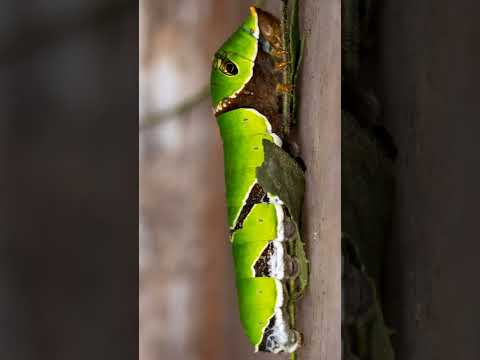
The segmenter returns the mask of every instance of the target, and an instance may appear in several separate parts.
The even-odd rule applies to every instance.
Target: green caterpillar
[[[298,231],[299,215],[303,198],[303,172],[290,155],[282,149],[281,122],[282,118],[280,100],[282,95],[281,72],[284,65],[279,21],[270,14],[252,6],[248,17],[215,54],[211,76],[211,92],[213,107],[223,141],[228,222],[233,252],[240,317],[245,332],[255,351],[280,352],[294,352],[299,346],[301,337],[299,332],[293,328],[293,319],[289,307],[306,285],[306,266],[298,263],[296,253],[304,254]],[[295,196],[290,186],[284,185],[289,181],[300,184],[302,196]],[[287,283],[300,276],[303,280],[295,289]],[[276,175],[279,168],[283,173]]]

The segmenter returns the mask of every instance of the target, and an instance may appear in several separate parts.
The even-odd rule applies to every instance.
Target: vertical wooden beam
[[[299,114],[300,144],[302,155],[307,167],[304,212],[303,234],[310,260],[310,284],[304,299],[300,302],[298,317],[298,327],[303,332],[305,345],[299,352],[299,360],[340,360],[341,356],[341,110],[341,0],[306,0],[301,2],[300,15],[302,30],[306,36],[306,41],[302,72],[300,76]]]

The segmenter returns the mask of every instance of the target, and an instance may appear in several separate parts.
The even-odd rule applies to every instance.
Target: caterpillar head
[[[258,14],[255,7],[251,6],[249,15],[239,28],[222,46],[215,54],[212,66],[211,81],[211,92],[213,109],[215,114],[219,113],[223,109],[228,105],[229,101],[238,95],[253,76],[253,70],[258,50],[259,28]]]

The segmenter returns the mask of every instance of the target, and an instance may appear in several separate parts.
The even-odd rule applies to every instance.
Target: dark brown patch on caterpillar
[[[269,335],[273,332],[273,327],[275,323],[276,320],[276,316],[274,315],[270,320],[264,332],[264,334],[261,342],[259,346],[259,351],[268,352],[266,345],[267,339]]]
[[[270,274],[268,264],[269,260],[273,254],[274,250],[273,242],[269,242],[267,246],[263,251],[261,255],[257,261],[254,266],[255,273],[255,277],[270,277]]]
[[[252,188],[247,199],[245,204],[242,209],[234,229],[230,231],[232,233],[241,228],[242,228],[244,221],[248,215],[255,204],[262,202],[266,198],[266,194],[261,185],[257,183]]]
[[[281,96],[276,92],[277,86],[280,82],[279,75],[273,71],[273,62],[271,57],[262,50],[260,48],[255,61],[252,78],[235,98],[231,98],[225,107],[215,115],[218,116],[223,113],[239,108],[252,108],[256,110],[266,117],[272,126],[272,131],[277,134],[280,134],[281,119],[280,106]]]
[[[260,34],[261,40],[267,42],[274,52],[273,54],[281,52],[282,37],[281,26],[280,21],[276,17],[269,13],[258,8],[256,9],[258,16],[258,22],[260,30]]]

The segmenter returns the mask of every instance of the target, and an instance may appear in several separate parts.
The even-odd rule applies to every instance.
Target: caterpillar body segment
[[[256,351],[260,350],[272,352],[284,351],[289,352],[294,351],[298,345],[298,336],[288,327],[288,317],[285,310],[286,296],[283,282],[286,276],[285,269],[286,248],[284,242],[282,227],[283,213],[279,219],[278,212],[283,210],[281,206],[273,203],[257,203],[243,222],[242,228],[235,231],[232,235],[232,248],[234,260],[238,298],[240,309],[240,318],[246,334]]]
[[[262,141],[265,139],[281,145],[280,139],[275,134],[271,133],[271,127],[267,118],[253,109],[246,109],[240,108],[222,114],[217,118],[223,143],[224,151],[224,165],[228,211],[228,222],[230,229],[234,228],[251,191],[256,182],[256,168],[262,164],[264,160],[264,154]]]
[[[251,208],[244,218],[240,217],[251,195],[252,190],[257,183],[256,170],[264,161],[263,139],[280,146],[282,141],[272,132],[268,119],[254,109],[240,108],[219,115],[218,122],[223,142],[224,152],[226,191],[229,225],[232,232],[231,237],[241,321],[246,334],[257,352],[259,349],[273,352],[286,351],[293,351],[295,347],[296,337],[291,335],[285,311],[284,281],[285,277],[285,253],[283,224],[284,210],[280,199],[271,194],[264,194]],[[239,222],[243,223],[238,227]]]
[[[249,15],[240,27],[217,52],[213,61],[211,80],[212,105],[216,116],[223,144],[227,210],[235,271],[238,302],[243,329],[255,351],[280,352],[294,352],[300,344],[300,334],[290,327],[287,308],[289,295],[286,284],[292,260],[286,245],[285,222],[292,222],[285,204],[277,194],[269,193],[257,177],[257,171],[265,162],[264,142],[271,143],[281,148],[282,144],[275,121],[279,116],[275,61],[270,52],[279,46],[273,40],[278,39],[279,23],[273,16],[251,6]]]
[[[257,278],[237,279],[236,283],[241,321],[245,332],[256,351],[260,350],[274,353],[283,352],[294,352],[297,348],[300,341],[300,337],[297,331],[290,329],[287,321],[285,308],[286,302],[284,287],[280,280],[268,277],[259,277]]]
[[[251,278],[260,273],[259,269],[255,269],[255,265],[260,258],[259,254],[264,252],[272,241],[276,240],[277,236],[277,226],[276,210],[273,204],[264,203],[260,203],[253,206],[251,211],[246,218],[241,229],[234,232],[231,238],[232,242],[232,247],[235,264],[235,272],[237,278]],[[283,276],[276,276],[278,278],[282,280]]]

